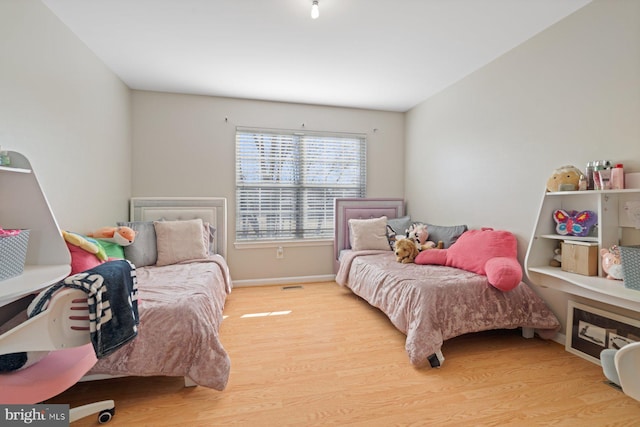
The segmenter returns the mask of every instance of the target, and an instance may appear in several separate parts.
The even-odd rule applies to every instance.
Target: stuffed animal
[[[553,267],[561,267],[562,261],[562,244],[560,241],[557,246],[554,250],[554,254],[551,260],[550,261],[549,265]]]
[[[109,242],[115,243],[121,246],[129,246],[134,242],[136,234],[134,230],[129,227],[125,226],[120,226],[116,227],[103,227],[87,235],[91,237]]]
[[[567,235],[584,237],[588,236],[593,226],[597,225],[597,213],[589,210],[583,211],[566,211],[562,209],[558,209],[553,212],[553,217],[556,223],[556,232],[560,235]]]
[[[63,236],[66,242],[87,252],[94,255],[101,261],[106,261],[108,257],[107,256],[104,250],[97,241],[73,232],[69,232],[62,230]]]
[[[570,191],[578,190],[579,186],[580,178],[583,174],[579,169],[571,165],[565,165],[557,168],[547,180],[546,187],[547,192]]]
[[[427,225],[422,223],[413,223],[410,228],[406,230],[406,238],[413,241],[419,251],[436,248],[443,248],[444,246],[443,242],[439,240],[438,244],[432,241],[428,241],[429,234]]]
[[[514,235],[507,231],[494,230],[490,228],[484,228],[477,230],[469,230],[463,233],[454,244],[447,249],[436,249],[420,252],[415,259],[415,264],[424,264],[443,265],[458,268],[487,276],[488,283],[494,287],[503,291],[508,291],[518,286],[523,277],[522,268],[517,259],[517,241]]]
[[[401,263],[413,263],[416,257],[420,253],[414,241],[410,239],[404,238],[400,238],[395,241],[394,246],[394,251],[397,261]]]
[[[623,280],[623,275],[621,261],[620,250],[617,245],[615,245],[608,249],[603,248],[600,252],[602,257],[602,267],[603,271],[607,274],[606,278],[608,279]]]

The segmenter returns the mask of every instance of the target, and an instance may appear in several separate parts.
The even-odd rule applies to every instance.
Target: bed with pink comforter
[[[445,266],[406,264],[398,263],[392,251],[342,251],[336,281],[385,313],[396,328],[407,335],[405,347],[411,363],[417,367],[434,366],[434,354],[442,358],[441,348],[445,340],[468,333],[497,329],[532,328],[536,330],[542,338],[551,338],[561,325],[543,300],[523,282],[513,290],[506,292],[496,289],[488,283],[487,277],[470,272]]]
[[[222,391],[228,382],[230,363],[228,355],[219,339],[219,333],[224,305],[232,285],[227,264],[221,255],[213,255],[209,258],[159,267],[150,266],[137,269],[138,289],[138,306],[140,322],[136,338],[105,358],[99,359],[88,375],[97,374],[139,376],[183,376],[189,378],[199,385]]]

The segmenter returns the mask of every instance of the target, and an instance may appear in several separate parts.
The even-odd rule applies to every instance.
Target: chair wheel
[[[113,409],[101,411],[98,416],[98,421],[101,425],[102,424],[109,422],[112,418],[115,413],[115,408],[113,408]]]

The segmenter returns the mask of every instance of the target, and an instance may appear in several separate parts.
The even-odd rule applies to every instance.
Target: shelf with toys
[[[620,244],[627,230],[638,227],[628,213],[629,203],[640,203],[640,188],[607,190],[557,191],[558,187],[544,193],[535,226],[525,258],[525,270],[528,277],[534,284],[631,310],[640,312],[640,291],[626,288],[621,280],[607,279],[602,264],[601,249],[607,249]],[[597,256],[593,258],[598,267],[593,266],[594,275],[585,275],[566,271],[551,262],[560,242],[596,246]],[[569,216],[570,221],[563,225],[556,215],[558,211]],[[580,215],[586,211],[593,222],[589,224],[580,222]],[[627,244],[640,244],[640,242],[631,242]],[[581,227],[587,228],[581,231]]]
[[[10,165],[0,166],[0,199],[2,203],[0,211],[0,226],[6,230],[17,229],[29,229],[23,273],[0,281],[0,319],[4,318],[4,306],[60,280],[68,275],[70,268],[70,256],[54,216],[28,159],[19,152],[2,152],[10,158]],[[7,257],[1,256],[0,263],[8,262]]]

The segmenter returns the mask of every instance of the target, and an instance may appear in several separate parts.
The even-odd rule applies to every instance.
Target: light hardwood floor
[[[220,337],[231,358],[232,368],[227,388],[221,392],[202,387],[184,388],[180,378],[122,378],[78,384],[49,402],[76,405],[108,398],[116,400],[116,414],[109,426],[313,426],[326,425],[395,426],[640,426],[640,404],[606,384],[600,367],[565,351],[563,346],[551,341],[522,338],[518,331],[494,331],[457,337],[444,343],[445,363],[440,369],[416,369],[411,366],[404,350],[405,336],[396,330],[383,314],[334,282],[301,285],[299,289],[284,290],[279,286],[234,289],[227,301]],[[241,317],[246,314],[286,311],[290,314],[255,317]],[[76,426],[97,425],[96,417],[92,416],[72,424]]]

